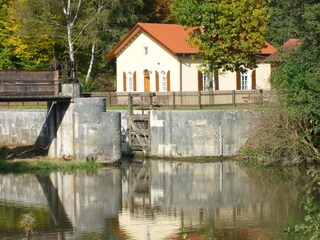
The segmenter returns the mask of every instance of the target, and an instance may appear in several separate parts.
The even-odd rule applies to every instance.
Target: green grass
[[[47,160],[40,160],[35,162],[21,161],[10,161],[0,160],[0,173],[48,173],[56,171],[60,171],[69,172],[76,170],[96,170],[104,166],[100,163],[92,162],[73,161],[67,162],[55,162]]]
[[[45,105],[46,106],[42,105],[44,106],[40,105],[22,105],[6,106],[2,106],[4,105],[0,106],[0,109],[22,109],[26,110],[30,109],[34,110],[35,109],[44,110],[42,109],[47,109],[47,106]]]

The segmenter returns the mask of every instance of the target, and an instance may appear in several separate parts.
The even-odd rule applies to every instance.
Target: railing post
[[[209,101],[211,106],[215,105],[215,101],[214,99],[215,97],[214,96],[214,92],[215,91],[211,90],[209,92]]]
[[[234,89],[232,92],[232,103],[235,108],[236,105],[236,92]]]
[[[111,92],[108,92],[108,107],[111,107]]]
[[[129,116],[133,115],[133,99],[130,93],[128,93],[128,106]]]
[[[198,108],[201,109],[201,91],[198,91]]]
[[[172,92],[173,104],[173,108],[176,109],[176,103],[175,92]]]
[[[153,98],[154,94],[152,93],[150,93],[149,98],[149,109],[152,110],[153,108]]]
[[[263,90],[261,89],[259,90],[260,96],[260,104],[262,107],[263,103]]]

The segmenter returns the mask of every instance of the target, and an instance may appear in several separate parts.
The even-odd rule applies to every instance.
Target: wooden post
[[[210,105],[213,105],[211,106],[215,105],[215,102],[214,97],[215,99],[214,95],[214,91],[212,90],[210,90],[209,93],[209,99]]]
[[[234,89],[232,92],[232,103],[235,108],[236,105],[236,92]]]
[[[149,109],[152,110],[153,108],[153,96],[155,96],[151,93],[150,92],[149,99]]]
[[[128,106],[129,116],[133,115],[133,98],[129,92],[128,97]]]
[[[108,92],[108,107],[111,107],[111,92]]]
[[[173,108],[176,109],[176,103],[175,92],[172,92],[173,104]]]
[[[201,109],[201,91],[198,91],[198,108]]]
[[[263,103],[263,90],[261,89],[259,90],[260,96],[260,104],[262,107]]]

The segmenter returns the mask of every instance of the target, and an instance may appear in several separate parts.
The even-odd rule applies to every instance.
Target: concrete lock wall
[[[1,145],[33,145],[37,140],[40,142],[46,141],[46,136],[42,132],[46,119],[46,111],[42,110],[18,110],[0,109],[0,137]]]
[[[74,98],[73,103],[71,103],[67,106],[64,104],[57,105],[56,113],[57,113],[53,120],[57,124],[56,136],[53,140],[48,153],[49,157],[63,157],[103,162],[114,161],[121,159],[120,140],[120,113],[110,112],[106,112],[106,100],[103,98]]]
[[[250,133],[254,128],[259,118],[259,112],[250,110],[221,110],[211,111],[200,110],[198,111],[150,111],[151,143],[151,149],[150,154],[155,156],[172,157],[207,156],[232,156],[236,154],[245,143]]]
[[[237,154],[240,149],[246,141],[250,133],[255,127],[259,120],[260,114],[258,111],[250,110],[195,110],[186,111],[150,110],[150,135],[151,143],[150,155],[161,157],[190,157],[194,156],[203,157],[233,156]],[[127,155],[131,153],[128,141],[128,111],[121,111],[121,150],[123,155]],[[134,114],[141,114],[141,111],[135,109]]]
[[[103,162],[115,161],[121,159],[120,138],[120,119],[121,121],[120,113],[114,112],[106,112],[106,103],[104,98],[74,98],[74,103],[54,103],[48,104],[48,111],[44,110],[0,110],[0,145],[34,145],[48,149],[48,156],[54,158],[66,157],[71,159],[88,160]]]
[[[128,111],[105,111],[106,100],[102,98],[74,98],[74,103],[56,103],[49,105],[48,110],[0,110],[0,145],[35,145],[48,148],[48,156],[54,158],[69,157],[73,159],[90,160],[105,162],[119,160],[122,156],[130,153],[128,134]],[[246,141],[249,134],[255,126],[259,119],[259,112],[251,110],[222,110],[212,111],[208,110],[190,111],[170,111],[150,110],[150,134],[151,144],[150,155],[161,157],[224,156],[231,156],[236,154]]]
[[[74,105],[75,103],[74,114],[74,132],[75,150],[77,153],[79,158],[90,160],[104,161],[108,159],[114,160],[118,160],[121,158],[120,139],[121,141],[120,132],[120,122],[121,120],[120,113],[112,112],[106,112],[106,100],[99,98],[92,98],[88,99],[84,98],[75,98]]]

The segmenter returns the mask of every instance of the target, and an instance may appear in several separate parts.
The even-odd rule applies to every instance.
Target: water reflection
[[[235,161],[229,161],[209,163],[185,163],[181,162],[157,161],[153,160],[146,164],[123,162],[120,168],[104,168],[94,173],[76,172],[74,174],[54,173],[47,176],[38,176],[30,174],[13,175],[15,174],[0,175],[0,239],[13,239],[22,238],[22,233],[17,231],[17,221],[23,212],[34,211],[37,217],[36,239],[181,239],[184,233],[191,239],[273,239],[287,226],[301,220],[301,209],[300,202],[304,184],[304,174],[295,169],[278,172],[271,170],[260,171],[253,169],[241,168]]]

